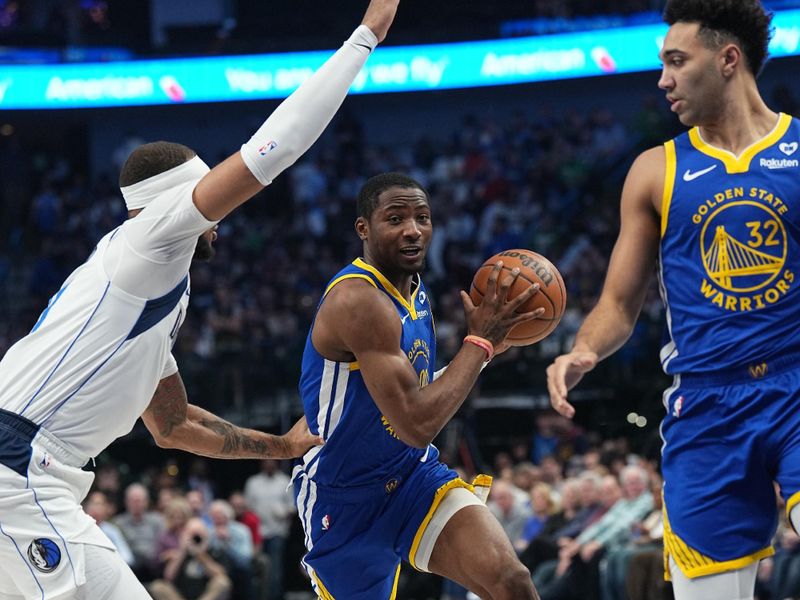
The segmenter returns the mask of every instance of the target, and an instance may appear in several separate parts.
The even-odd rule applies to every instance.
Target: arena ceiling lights
[[[309,52],[203,58],[44,65],[0,65],[0,109],[56,109],[237,101],[285,98],[331,55],[331,51]],[[378,48],[354,83],[351,92],[360,94],[436,90],[515,84],[656,70],[660,68],[658,54],[667,26],[659,24],[566,34],[474,42]],[[777,11],[774,20],[775,33],[770,48],[772,58],[800,55],[800,10]]]

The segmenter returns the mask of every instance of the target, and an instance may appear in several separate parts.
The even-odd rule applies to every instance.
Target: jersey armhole
[[[668,223],[669,212],[674,189],[676,170],[676,152],[674,139],[664,143],[665,155],[665,175],[662,193],[661,214],[661,238],[663,239],[665,235]]]

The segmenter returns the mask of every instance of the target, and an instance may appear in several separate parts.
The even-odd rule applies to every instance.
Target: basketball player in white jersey
[[[320,440],[308,432],[304,418],[280,438],[235,426],[187,402],[186,393],[170,348],[186,313],[190,289],[188,272],[192,258],[211,258],[217,222],[262,189],[309,148],[330,121],[371,51],[386,35],[400,0],[371,0],[361,25],[335,54],[289,98],[283,102],[241,150],[211,170],[188,147],[165,142],[147,144],[134,151],[124,166],[119,180],[131,218],[101,239],[91,257],[71,274],[51,300],[30,333],[11,348],[0,363],[0,599],[68,600],[145,599],[150,597],[114,550],[112,544],[80,506],[94,476],[80,468],[118,437],[129,432],[140,415],[159,445],[217,458],[286,458],[300,456]]]

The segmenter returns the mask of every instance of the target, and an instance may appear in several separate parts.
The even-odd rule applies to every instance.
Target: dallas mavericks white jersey
[[[104,237],[86,263],[75,270],[53,297],[30,333],[11,347],[0,363],[0,408],[26,418],[58,439],[69,451],[86,458],[96,456],[116,438],[129,432],[149,403],[160,379],[178,371],[170,350],[185,315],[189,297],[188,271],[199,234],[215,226],[195,208],[191,194],[197,182],[190,182],[167,191],[135,217]]]

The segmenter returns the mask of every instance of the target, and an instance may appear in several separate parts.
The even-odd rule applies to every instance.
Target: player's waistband
[[[761,361],[755,361],[747,365],[716,371],[712,373],[682,373],[680,381],[682,387],[709,387],[750,383],[777,375],[800,367],[800,352],[796,352],[774,357],[770,359]]]
[[[4,464],[19,472],[23,465],[27,470],[27,463],[30,457],[30,449],[32,444],[36,444],[45,450],[62,463],[66,465],[81,468],[89,461],[88,457],[83,457],[68,449],[54,436],[39,425],[22,416],[0,408],[0,464]]]
[[[302,467],[297,467],[293,475],[293,482],[306,479],[314,483],[317,497],[325,501],[340,503],[355,503],[371,501],[387,497],[401,487],[408,479],[416,467],[422,464],[417,461],[410,461],[395,473],[388,475],[377,481],[355,486],[333,486],[320,483],[309,477]]]

